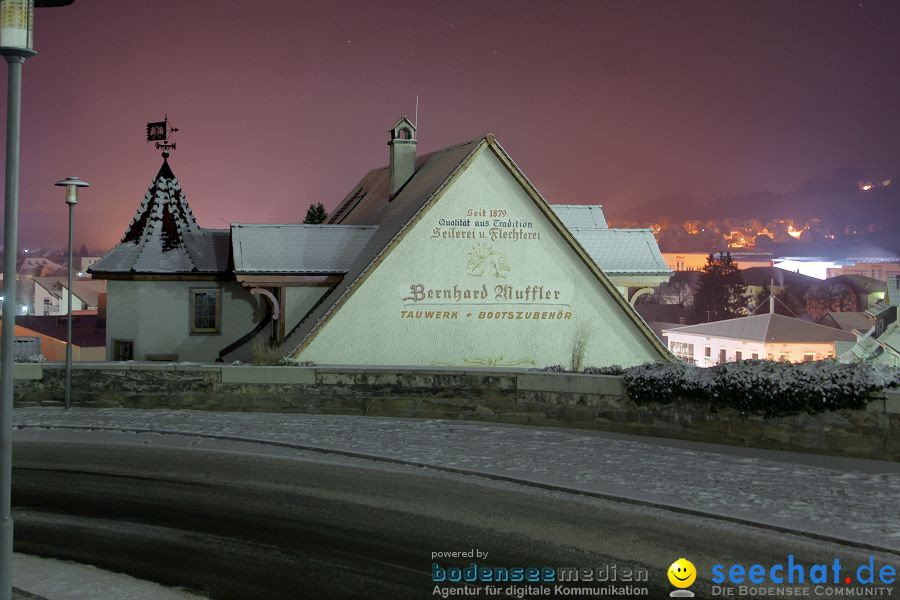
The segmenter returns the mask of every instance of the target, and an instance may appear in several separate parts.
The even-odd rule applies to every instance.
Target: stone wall
[[[870,402],[867,410],[850,410],[776,418],[742,414],[732,409],[712,411],[706,404],[684,403],[638,405],[626,397],[621,377],[547,373],[517,370],[430,368],[262,367],[183,364],[100,363],[76,365],[73,369],[73,406],[253,411],[385,416],[395,417],[457,419],[548,426],[572,427],[727,444],[900,461],[900,391],[887,391],[882,398]],[[15,406],[59,405],[63,399],[64,368],[59,364],[19,364],[16,371]]]

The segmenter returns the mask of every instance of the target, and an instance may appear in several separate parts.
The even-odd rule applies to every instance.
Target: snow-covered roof
[[[764,342],[801,343],[828,343],[836,341],[857,341],[854,334],[832,327],[825,326],[778,314],[768,313],[695,325],[666,330],[664,334],[676,333]]]
[[[619,275],[652,275],[669,276],[673,273],[666,264],[651,229],[569,228],[576,239],[605,273]]]
[[[81,300],[89,306],[97,306],[99,301],[99,294],[106,292],[106,282],[102,280],[98,280],[78,278],[73,278],[72,289],[73,295]],[[61,298],[67,283],[67,277],[57,276],[48,276],[44,277],[34,277],[35,285],[39,285],[56,298]]]
[[[833,323],[838,328],[845,331],[857,330],[863,332],[868,331],[877,321],[865,312],[830,312],[819,320],[820,324],[831,326],[829,322]]]
[[[550,206],[566,227],[570,229],[577,228],[600,228],[604,229],[608,227],[605,217],[602,210],[602,205],[584,205],[562,204],[552,204]]]
[[[237,224],[232,224],[231,239],[235,273],[282,273],[313,274],[317,273],[342,274],[347,272],[378,228],[374,226],[319,225]]]
[[[179,184],[166,160],[163,164],[147,191],[120,243],[90,267],[89,272],[97,276],[118,273],[164,273],[168,274],[189,273],[220,273],[228,271],[229,245],[229,230],[203,229],[198,226]]]

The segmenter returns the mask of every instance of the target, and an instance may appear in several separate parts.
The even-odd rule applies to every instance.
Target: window
[[[708,358],[711,357],[711,348],[710,346],[706,346],[704,349],[704,356]]]
[[[754,360],[758,360],[759,358],[759,354],[755,352],[753,354],[752,352],[751,358]]]
[[[804,353],[803,357],[803,361],[806,362],[811,362],[815,360],[815,354],[813,353]]]
[[[191,290],[191,333],[219,333],[220,329],[220,316],[221,312],[220,299],[220,290],[215,288],[203,289],[195,288]]]
[[[670,350],[675,356],[684,361],[693,364],[694,362],[694,345],[689,343],[684,342],[670,341]]]
[[[735,361],[741,361],[742,359],[742,352],[740,351],[736,351],[735,354]]]
[[[727,350],[723,348],[719,348],[719,363],[725,363],[727,359]]]
[[[51,307],[50,299],[48,298],[44,298],[43,301],[43,315],[46,316],[50,315]]]
[[[113,340],[113,352],[112,361],[124,361],[133,360],[133,340]]]
[[[779,355],[779,361],[789,361],[790,359],[790,354],[786,352],[781,352]]]

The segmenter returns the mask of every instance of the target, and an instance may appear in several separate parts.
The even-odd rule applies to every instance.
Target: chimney
[[[388,144],[390,148],[390,198],[393,199],[400,190],[414,174],[415,168],[416,150],[415,127],[404,115],[390,131],[391,138]]]

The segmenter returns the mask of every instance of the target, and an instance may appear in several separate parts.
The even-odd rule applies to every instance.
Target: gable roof
[[[569,227],[570,231],[601,269],[604,273],[625,275],[632,274],[669,276],[673,273],[666,264],[650,229],[627,229],[573,228]]]
[[[377,230],[376,226],[308,225],[231,224],[231,242],[235,273],[345,274],[352,266],[354,261]]]
[[[830,326],[846,331],[859,330],[857,331],[865,332],[872,328],[876,323],[876,319],[870,316],[865,312],[829,312],[819,320],[819,324]]]
[[[390,174],[387,166],[372,170],[355,186],[334,212],[329,220],[330,224],[378,225],[377,229],[363,248],[341,282],[329,291],[318,304],[286,337],[285,346],[294,354],[302,350],[322,326],[397,242],[402,233],[416,222],[417,218],[469,163],[478,151],[492,151],[542,209],[549,221],[568,242],[654,348],[658,351],[661,359],[669,361],[670,355],[654,333],[621,295],[605,275],[599,270],[533,186],[490,133],[484,137],[416,157],[414,174],[394,198],[389,196]]]
[[[664,334],[681,333],[763,342],[804,343],[830,343],[836,341],[856,341],[856,336],[851,333],[825,326],[778,314],[767,313],[764,314],[712,322],[666,330]]]
[[[602,210],[602,205],[553,204],[550,206],[563,223],[571,230],[575,228],[604,229],[608,228],[607,222]]]
[[[99,294],[106,292],[106,282],[102,280],[98,280],[78,278],[73,278],[72,287],[72,291],[74,296],[80,299],[86,304],[90,306],[97,306],[99,301]],[[67,277],[55,276],[49,277],[35,277],[34,282],[56,298],[61,300],[67,281]]]
[[[822,282],[815,278],[791,271],[772,266],[764,267],[759,266],[740,269],[740,274],[743,284],[757,286],[768,286],[773,278],[777,286],[807,286]]]
[[[222,273],[227,271],[230,247],[228,230],[203,229],[198,226],[183,192],[166,159],[150,186],[120,242],[87,270],[99,278],[105,274],[126,273]]]

